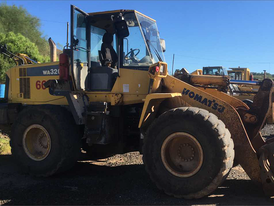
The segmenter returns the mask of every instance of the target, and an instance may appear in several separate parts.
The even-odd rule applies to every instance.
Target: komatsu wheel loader
[[[186,74],[182,81],[170,76],[164,59],[163,48],[155,20],[148,17],[134,10],[121,10],[93,13],[86,13],[71,5],[71,36],[70,45],[59,57],[59,62],[42,64],[20,65],[10,69],[7,74],[5,103],[1,104],[1,125],[12,125],[11,140],[12,155],[23,171],[36,176],[48,176],[65,171],[72,167],[77,160],[82,149],[97,155],[105,156],[139,150],[142,154],[145,167],[153,182],[168,195],[185,198],[199,198],[209,195],[225,180],[235,161],[241,165],[251,179],[264,189],[267,194],[273,195],[273,160],[274,144],[272,140],[265,142],[261,135],[260,131],[266,122],[273,122],[273,81],[268,79],[263,81],[253,103],[250,107],[243,102],[213,87],[208,87],[211,83],[223,85],[226,80],[221,77],[208,77]]]

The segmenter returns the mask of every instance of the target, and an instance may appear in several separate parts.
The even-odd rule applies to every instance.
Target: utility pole
[[[266,70],[262,70],[264,71],[264,79],[266,79]]]
[[[174,67],[174,63],[175,55],[174,53],[173,55],[172,68],[172,76],[174,74],[173,71]]]
[[[66,47],[68,50],[69,42],[69,38],[68,40],[69,36],[69,22],[67,22],[67,38]]]

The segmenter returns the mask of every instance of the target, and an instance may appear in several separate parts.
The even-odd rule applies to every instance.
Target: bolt
[[[256,116],[251,116],[250,119],[251,122],[256,122],[257,120]]]

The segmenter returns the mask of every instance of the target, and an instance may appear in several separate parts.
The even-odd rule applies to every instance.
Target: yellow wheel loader
[[[258,81],[253,80],[253,76],[251,73],[249,68],[243,68],[237,67],[239,68],[228,68],[231,70],[228,70],[228,74],[232,82],[231,86],[231,92],[235,97],[240,99],[244,101],[252,101],[254,96],[258,92],[259,86],[257,83]]]
[[[217,85],[214,85],[214,81],[215,78],[213,76],[223,76],[223,78],[216,78],[219,79],[217,80],[222,82],[226,79],[227,79],[229,83],[222,86],[222,90],[223,92],[227,92],[232,96],[236,97],[236,98],[241,100],[248,104],[252,102],[253,98],[258,91],[260,83],[261,82],[255,81],[253,81],[250,74],[250,70],[247,68],[232,68],[232,71],[228,71],[224,68],[221,66],[212,66],[210,67],[203,67],[203,69],[198,69],[191,73],[191,75],[209,75],[213,77],[213,82],[207,78],[206,78],[209,83],[213,84],[209,87],[215,86]],[[184,68],[180,69],[182,70],[176,70],[174,76],[175,77],[179,79],[180,79],[184,78],[184,74],[189,72]],[[247,78],[241,78],[243,77],[249,77]]]
[[[59,57],[59,62],[43,64],[20,65],[10,69],[7,74],[5,103],[0,105],[1,125],[12,125],[11,141],[12,155],[23,171],[36,176],[48,176],[65,171],[72,167],[79,157],[81,148],[98,156],[105,156],[139,150],[143,155],[144,165],[154,183],[168,195],[185,198],[199,198],[209,195],[225,180],[235,161],[241,165],[251,179],[264,189],[267,194],[273,194],[273,159],[274,143],[270,140],[266,143],[259,132],[266,122],[273,122],[273,81],[268,79],[264,80],[250,107],[241,101],[211,86],[211,80],[215,84],[225,84],[221,76],[215,79],[186,74],[182,81],[169,75],[163,52],[165,43],[160,39],[156,21],[134,10],[121,10],[93,13],[86,13],[71,5],[71,37],[70,45]]]

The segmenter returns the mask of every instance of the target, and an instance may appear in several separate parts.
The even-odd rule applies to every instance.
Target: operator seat
[[[118,76],[118,71],[116,67],[116,64],[118,60],[118,57],[115,51],[112,46],[113,38],[113,34],[107,33],[105,33],[102,40],[103,42],[101,46],[101,51],[99,51],[99,59],[102,65],[103,66],[98,66],[98,64],[94,64],[97,62],[91,62],[91,67],[87,76],[85,83],[85,87],[87,91],[111,91]]]
[[[101,61],[102,66],[109,66],[113,68],[115,68],[117,61],[118,61],[118,57],[112,45],[113,39],[113,34],[107,33],[105,33],[103,37],[103,42],[101,46],[101,55],[99,50],[99,57],[101,56],[100,61]]]

